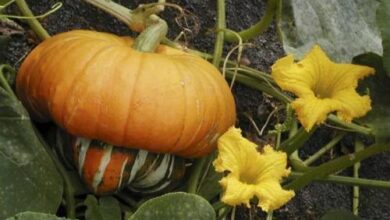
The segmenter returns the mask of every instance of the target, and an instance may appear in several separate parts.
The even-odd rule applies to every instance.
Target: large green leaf
[[[382,38],[383,52],[383,61],[384,67],[386,70],[389,77],[390,75],[390,27],[389,23],[390,17],[390,1],[386,0],[381,0],[380,6],[378,8],[376,18],[377,16],[377,24],[381,33]]]
[[[114,197],[103,197],[99,199],[99,203],[98,201],[94,196],[90,195],[88,195],[88,196],[84,202],[84,203],[87,207],[86,213],[85,216],[86,220],[120,220],[121,218],[121,212],[120,208],[119,203]]]
[[[363,53],[369,52],[382,53],[381,39],[376,24],[375,13],[378,6],[378,1],[354,0],[284,0],[282,6],[282,13],[278,22],[278,25],[283,43],[283,46],[286,52],[294,54],[296,58],[300,58],[315,44],[319,44],[334,61],[343,62],[351,62],[353,57]]]
[[[216,218],[215,212],[211,205],[203,198],[194,194],[192,194],[181,192],[176,192],[174,193],[169,193],[159,197],[149,200],[143,204],[141,206],[129,219],[130,220],[177,220],[187,219],[206,220],[212,220]]]
[[[62,180],[55,167],[43,144],[36,134],[28,114],[22,105],[14,96],[1,72],[0,73],[0,219],[5,219],[20,212],[27,211],[33,211],[49,213],[55,213],[61,201],[63,186]]]
[[[383,66],[382,57],[376,54],[368,53],[355,57],[353,61],[355,63],[370,66],[375,68],[376,72],[374,76],[368,77],[361,82],[360,85],[363,89],[368,89],[372,102],[372,110],[363,118],[361,120],[372,128],[376,137],[377,141],[387,141],[390,137],[390,100],[389,96],[390,92],[390,79],[387,75]]]
[[[67,218],[58,217],[54,215],[44,213],[28,212],[22,212],[24,213],[20,213],[12,217],[5,219],[8,220],[72,220]]]

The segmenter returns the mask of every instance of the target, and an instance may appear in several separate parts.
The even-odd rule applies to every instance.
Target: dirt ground
[[[329,210],[339,208],[351,210],[352,204],[352,186],[318,183],[314,183],[299,191],[293,200],[273,215],[279,219],[317,219]],[[75,29],[89,29],[114,33],[121,35],[132,35],[128,28],[112,17],[79,0],[62,0],[64,5],[60,10],[42,20],[44,27],[52,34]],[[175,3],[190,11],[199,18],[200,29],[199,34],[189,39],[187,43],[189,47],[212,53],[215,34],[213,30],[215,24],[216,6],[216,1],[194,0],[174,0],[169,2]],[[261,126],[272,109],[271,104],[265,99],[261,93],[235,83],[234,91],[238,112],[238,124],[248,135],[255,134],[254,130],[243,113],[249,114]],[[263,71],[269,71],[270,67],[277,58],[281,57],[284,53],[278,38],[276,28],[273,24],[264,34],[252,42],[256,47],[245,49],[244,57],[249,60],[251,66]],[[265,9],[265,0],[226,0],[227,12],[227,26],[234,30],[241,30],[258,21]],[[362,219],[390,219],[390,190],[361,188],[359,212]],[[27,31],[22,35],[14,36],[5,51],[7,61],[17,68],[23,58],[36,44],[34,37],[31,32]],[[390,154],[373,157],[363,162],[360,173],[361,177],[386,180],[390,180]],[[300,153],[302,157],[306,157],[326,143],[332,135],[330,129],[319,129]],[[29,4],[34,13],[43,13],[59,0],[28,0]],[[180,32],[180,28],[173,22],[175,13],[169,9],[160,16],[170,21],[169,37],[175,37]],[[122,5],[133,7],[139,3],[146,3],[147,1],[133,0],[118,0]],[[249,219],[248,210],[242,207],[237,210],[237,219]],[[258,208],[251,211],[260,219],[265,215]],[[342,140],[347,150],[349,141],[348,137]],[[28,26],[20,21],[19,23],[28,30]],[[336,156],[341,150],[336,148],[334,152]],[[347,170],[342,173],[348,175],[352,172]],[[11,7],[10,12],[16,12],[15,8]]]

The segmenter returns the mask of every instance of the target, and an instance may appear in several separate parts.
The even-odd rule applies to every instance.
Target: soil
[[[342,209],[351,210],[352,204],[352,186],[324,183],[313,183],[299,191],[293,200],[274,214],[277,219],[317,219],[330,209]],[[75,29],[89,29],[114,33],[121,35],[135,35],[126,26],[107,14],[79,0],[62,0],[64,6],[59,10],[41,21],[50,34],[54,34]],[[234,87],[234,93],[237,105],[238,115],[237,126],[241,127],[248,136],[254,136],[255,130],[243,113],[250,115],[258,125],[263,125],[275,102],[270,102],[268,97],[256,91],[236,83]],[[214,30],[216,11],[216,1],[188,0],[172,0],[171,3],[175,3],[188,10],[198,17],[200,30],[198,34],[187,38],[186,42],[188,46],[205,52],[212,53],[215,34]],[[266,32],[252,42],[256,47],[245,49],[244,56],[251,66],[260,70],[269,72],[271,66],[276,59],[284,55],[274,23]],[[234,30],[241,30],[257,22],[264,12],[266,1],[262,0],[226,0],[227,26]],[[361,187],[359,213],[362,219],[390,219],[390,190],[367,188]],[[17,68],[25,55],[39,42],[31,31],[27,31],[21,35],[13,36],[5,51],[6,61]],[[382,154],[369,159],[363,162],[359,176],[373,179],[390,180],[390,155]],[[303,159],[325,144],[330,138],[333,132],[329,129],[324,128],[317,131],[300,153]],[[54,4],[59,0],[27,0],[34,14],[44,13]],[[264,213],[259,209],[254,208],[250,210],[239,206],[236,219],[248,219],[250,215],[256,219],[264,219]],[[172,20],[177,14],[168,8],[161,16],[169,21],[170,28],[169,35],[172,38],[178,35],[182,29]],[[351,137],[346,137],[343,141],[345,148],[335,148],[334,155],[340,154],[341,150],[352,150],[349,145]],[[119,0],[120,3],[133,9],[137,4],[148,2],[137,0],[131,1]],[[16,7],[10,7],[10,13],[17,13]],[[234,45],[226,44],[225,52]],[[29,30],[26,24],[18,21],[25,29]],[[346,170],[341,174],[350,175],[350,170]],[[329,158],[333,156],[329,154],[325,156]]]

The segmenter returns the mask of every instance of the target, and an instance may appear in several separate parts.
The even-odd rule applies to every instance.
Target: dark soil
[[[314,183],[297,192],[294,199],[273,215],[279,219],[317,219],[327,211],[333,209],[341,209],[351,210],[352,204],[352,187],[336,184]],[[64,5],[60,10],[42,20],[44,27],[52,34],[75,29],[89,29],[114,33],[121,35],[134,35],[127,27],[112,17],[79,0],[62,0]],[[211,53],[213,50],[215,17],[216,13],[216,1],[188,0],[173,0],[172,3],[176,3],[190,11],[199,18],[200,32],[195,36],[189,36],[186,43],[192,48]],[[270,112],[274,103],[260,93],[237,83],[234,88],[234,94],[236,99],[238,112],[238,124],[248,135],[255,134],[255,130],[243,113],[250,115],[261,126]],[[265,33],[253,41],[255,47],[245,49],[244,57],[249,60],[251,66],[263,71],[269,71],[271,66],[277,58],[281,57],[284,53],[278,38],[274,24]],[[227,26],[234,30],[241,30],[255,23],[263,14],[265,7],[265,0],[227,0]],[[362,219],[390,219],[390,190],[361,188],[359,212]],[[17,68],[25,55],[39,42],[31,31],[26,31],[23,35],[14,36],[5,51],[7,61]],[[375,179],[390,180],[390,154],[373,157],[363,162],[360,173],[362,177]],[[302,158],[307,156],[325,144],[330,138],[332,134],[329,129],[319,129],[301,153]],[[29,0],[28,3],[35,14],[46,12],[57,0]],[[173,21],[176,13],[168,8],[162,15],[170,24],[169,37],[176,37],[181,30]],[[237,211],[238,219],[249,219],[249,210],[241,207]],[[119,0],[123,5],[133,8],[139,3],[146,3],[146,1],[134,0],[135,1]],[[264,215],[258,208],[250,214],[262,219]],[[25,29],[30,30],[26,24],[19,22]],[[10,12],[17,13],[16,9],[11,7]],[[340,149],[335,149],[335,155],[339,153]],[[343,174],[350,174],[347,169]],[[227,45],[227,50],[233,45]],[[329,153],[326,157],[332,157]]]

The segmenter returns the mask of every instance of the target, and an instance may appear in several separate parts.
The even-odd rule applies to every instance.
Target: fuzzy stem
[[[374,145],[356,153],[343,156],[323,164],[310,170],[300,177],[294,180],[287,185],[286,184],[286,188],[298,190],[305,186],[314,180],[322,179],[333,173],[340,171],[358,162],[376,154],[378,154],[385,151],[389,151],[389,147],[388,144],[374,144]]]
[[[223,0],[217,0],[217,26],[216,24],[217,35],[214,47],[213,62],[212,60],[213,65],[217,67],[218,68],[220,64],[223,50],[223,44],[225,32],[223,31],[226,27],[225,16],[225,1]]]
[[[277,8],[278,0],[268,0],[267,3],[267,7],[264,15],[259,22],[245,30],[242,31],[238,33],[244,42],[245,41],[246,41],[254,38],[264,32],[269,26],[273,19],[273,17]],[[237,37],[228,32],[227,32],[225,36],[225,40],[229,42],[237,42]]]
[[[288,155],[292,154],[292,153],[304,145],[302,144],[307,141],[315,130],[316,130],[317,126],[315,126],[308,132],[302,127],[300,128],[296,134],[292,137],[283,142],[281,146],[281,150],[285,151]]]
[[[19,9],[24,16],[29,17],[31,18],[27,20],[27,21],[32,30],[36,33],[41,40],[44,40],[50,38],[50,36],[40,23],[34,16],[32,12],[25,1],[26,0],[16,0],[16,3]]]
[[[343,133],[340,133],[329,142],[323,147],[314,154],[304,161],[304,163],[305,165],[309,165],[319,158],[320,157],[326,152],[332,148],[344,137],[346,133],[345,132],[341,132]]]
[[[291,166],[295,169],[293,170],[305,172],[313,168],[311,167],[307,167],[309,166],[305,165],[301,159],[298,154],[298,152],[296,149],[289,157],[289,159]]]
[[[331,114],[328,116],[328,120],[345,128],[350,129],[358,133],[370,136],[372,135],[372,130],[373,129],[369,128],[355,124],[356,123],[350,123],[343,121],[333,114]]]
[[[208,156],[206,156],[196,160],[195,165],[194,163],[193,168],[191,171],[191,175],[188,181],[187,186],[187,192],[190,193],[195,194],[197,193],[198,185],[200,178],[202,174],[203,169],[207,163],[208,159]]]
[[[6,77],[5,79],[4,73],[3,75],[4,70],[13,71],[14,73],[14,69],[10,66],[7,64],[3,64],[1,65],[0,66],[0,87],[3,87],[4,89],[10,96],[13,101],[17,101],[18,100],[11,87],[8,83]]]
[[[358,216],[359,200],[359,190],[360,192],[359,186],[353,186],[353,192],[352,209],[354,215]],[[359,176],[360,162],[356,163],[355,163],[353,167],[353,176],[354,178],[358,178]],[[364,146],[362,142],[360,141],[355,141],[355,145],[354,147],[356,152],[360,151],[364,149]]]
[[[328,183],[332,183],[348,185],[364,187],[368,187],[381,188],[390,189],[390,181],[376,180],[361,178],[350,177],[346,176],[330,175],[323,178],[316,178],[312,180],[315,181]],[[303,172],[291,172],[291,173],[288,178],[289,179],[296,179],[300,178],[306,174]]]
[[[273,218],[273,211],[268,211],[270,212],[267,212],[266,220],[272,220]]]

